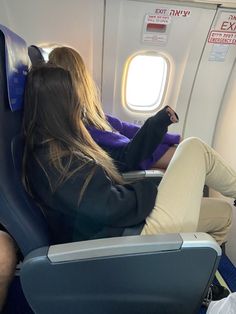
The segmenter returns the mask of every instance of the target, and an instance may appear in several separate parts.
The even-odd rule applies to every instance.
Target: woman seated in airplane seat
[[[83,111],[74,82],[71,77],[70,72],[60,67],[56,67],[48,64],[37,68],[32,68],[28,75],[26,86],[23,125],[25,140],[23,171],[23,182],[26,189],[44,209],[57,242],[77,241],[98,238],[121,236],[126,227],[130,227],[143,223],[142,235],[165,233],[192,232],[198,231],[210,233],[220,245],[225,242],[232,220],[232,206],[224,200],[210,198],[202,199],[202,191],[205,183],[210,187],[229,197],[236,198],[236,172],[210,147],[198,138],[189,138],[184,140],[179,144],[171,161],[162,179],[157,178],[155,182],[147,179],[125,184],[112,159],[93,139],[88,131],[84,122]],[[162,110],[160,114],[167,125],[177,120],[173,116],[174,112],[167,107]],[[154,129],[154,136],[159,136],[159,128],[152,128],[157,120],[150,118],[143,128]]]
[[[153,168],[166,169],[175,151],[177,145],[180,141],[180,134],[167,133],[167,129],[162,124],[161,116],[156,119],[156,128],[162,129],[161,137],[154,143],[152,140],[153,134],[143,134],[146,139],[145,145],[140,146],[136,136],[140,132],[140,127],[131,123],[121,121],[117,118],[110,115],[105,115],[101,104],[98,90],[82,58],[78,52],[72,48],[68,47],[57,47],[49,54],[49,63],[62,67],[69,70],[76,84],[79,97],[83,112],[83,117],[84,123],[96,143],[104,149],[116,162],[118,169],[123,172],[135,170],[143,170]],[[138,154],[142,158],[138,164],[134,160]],[[151,146],[151,152],[145,150],[149,145],[153,146],[155,144],[154,150]]]
[[[13,240],[7,232],[3,231],[0,230],[0,314],[5,304],[5,303],[9,286],[14,276],[16,268],[17,260],[17,251],[16,246]]]

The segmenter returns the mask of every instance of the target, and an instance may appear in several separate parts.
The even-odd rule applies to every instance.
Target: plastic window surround
[[[123,90],[122,92],[123,96],[123,103],[129,110],[133,111],[146,112],[155,110],[162,105],[162,102],[166,85],[167,85],[167,80],[169,69],[168,63],[166,58],[154,52],[143,53],[137,54],[129,59],[127,63],[124,77]]]

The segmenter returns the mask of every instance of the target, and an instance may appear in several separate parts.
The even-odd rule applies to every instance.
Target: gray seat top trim
[[[214,249],[218,255],[221,255],[221,250],[219,246],[212,237],[204,233],[192,233],[188,234],[182,233],[180,234],[165,234],[142,236],[134,236],[111,238],[93,240],[69,243],[65,244],[50,246],[48,253],[48,257],[50,261],[55,263],[76,260],[82,260],[116,256],[121,256],[135,254],[151,253],[164,251],[179,250],[183,248],[204,247],[208,247]]]

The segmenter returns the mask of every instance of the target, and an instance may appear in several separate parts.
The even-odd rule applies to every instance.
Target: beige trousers
[[[236,198],[236,172],[228,166],[221,156],[205,143],[197,138],[189,138],[180,143],[170,163],[158,188],[158,192],[155,205],[150,215],[146,218],[146,222],[141,234],[145,235],[149,234],[166,233],[192,232],[199,231],[206,232],[213,236],[219,244],[225,242],[232,220],[232,206],[222,199],[202,198],[203,188],[205,184],[226,196]]]

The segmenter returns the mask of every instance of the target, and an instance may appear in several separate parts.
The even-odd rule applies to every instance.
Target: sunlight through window
[[[55,48],[59,46],[58,44],[54,43],[42,43],[37,46],[40,48],[42,54],[45,61],[47,62],[49,57],[50,52]]]
[[[48,59],[50,52],[55,48],[49,47],[44,47],[46,48],[41,48],[44,59],[47,63]]]
[[[162,99],[165,88],[167,77],[167,72],[168,68],[166,60],[162,56],[154,55],[145,55],[137,55],[133,58],[131,60],[128,65],[127,74],[125,82],[125,103],[128,108],[132,110],[139,111],[150,111],[158,108],[161,104]]]

